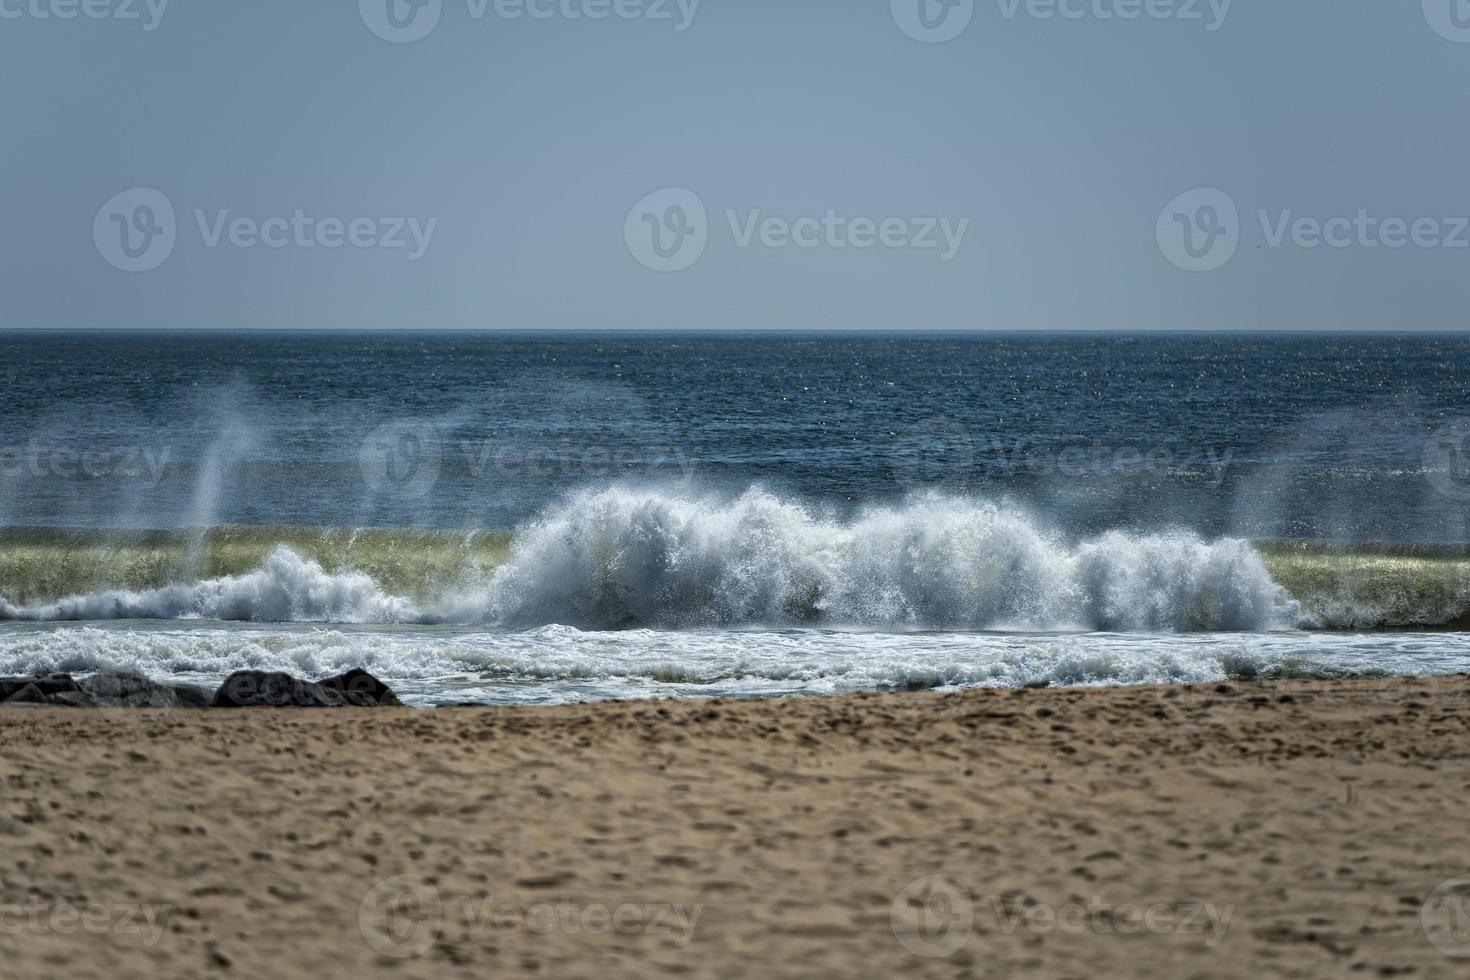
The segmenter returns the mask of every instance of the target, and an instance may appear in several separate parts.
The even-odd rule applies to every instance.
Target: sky
[[[1461,330],[1470,306],[1470,0],[445,0],[0,0],[0,328],[274,328],[1142,330]]]

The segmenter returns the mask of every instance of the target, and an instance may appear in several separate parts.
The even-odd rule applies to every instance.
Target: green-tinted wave
[[[1333,628],[1379,629],[1423,626],[1470,630],[1470,546],[1455,545],[1353,544],[1293,541],[1265,541],[1256,543],[1273,578],[1299,600],[1318,625]]]
[[[141,590],[254,571],[277,545],[284,544],[332,572],[355,570],[369,574],[389,593],[428,602],[442,589],[491,572],[508,558],[511,540],[509,532],[384,529],[323,529],[234,525],[202,531],[132,531],[25,528],[0,528],[0,598],[19,604],[42,603],[107,589]],[[1470,629],[1470,546],[1432,546],[1393,544],[1344,544],[1296,541],[1263,541],[1255,543],[1273,579],[1300,601],[1313,626],[1346,629],[1437,628]]]
[[[321,529],[235,525],[202,531],[112,531],[21,528],[0,529],[0,596],[13,602],[36,603],[104,589],[139,590],[254,571],[277,545],[285,544],[331,571],[358,570],[371,575],[389,593],[427,599],[437,588],[496,567],[506,559],[510,537],[506,532],[484,532],[366,529]]]

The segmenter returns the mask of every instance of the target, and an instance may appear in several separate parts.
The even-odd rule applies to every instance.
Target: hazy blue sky
[[[1462,328],[1470,296],[1470,178],[1470,0],[1234,0],[1060,0],[1072,16],[1044,16],[1055,4],[984,0],[948,11],[931,0],[924,13],[950,41],[924,43],[917,0],[702,0],[692,12],[674,0],[523,0],[551,16],[508,18],[477,0],[392,1],[407,33],[435,24],[422,39],[392,44],[386,0],[170,0],[159,18],[147,0],[0,0],[0,325],[11,327],[931,328],[935,329]],[[291,217],[300,208],[311,234],[266,224],[274,249],[224,221]],[[1276,230],[1289,217],[1365,219],[1329,229],[1339,247],[1315,246],[1311,227]],[[693,233],[668,261],[649,250],[650,220]],[[751,215],[820,219],[794,229],[811,248],[782,243],[781,228],[751,228]],[[667,194],[635,212],[639,200],[668,187],[690,190],[707,213],[669,211]],[[158,190],[176,213],[170,229],[150,198],[118,195],[136,187]],[[1220,211],[1218,195],[1173,198],[1201,187],[1223,190],[1240,220]],[[1181,247],[1187,223],[1203,259]],[[125,225],[140,260],[119,251]],[[160,260],[149,272],[114,267]]]

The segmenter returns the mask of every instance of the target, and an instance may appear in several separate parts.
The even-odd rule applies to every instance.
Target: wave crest
[[[928,494],[842,521],[758,488],[732,499],[613,487],[576,495],[517,534],[507,560],[492,572],[469,574],[420,601],[391,594],[369,574],[346,567],[332,571],[283,544],[273,548],[256,571],[145,590],[110,589],[29,606],[0,603],[0,618],[28,620],[201,619],[271,622],[405,623],[442,622],[522,628],[558,624],[585,630],[816,625],[853,628],[954,630],[1057,629],[1127,632],[1246,631],[1294,627],[1304,621],[1301,607],[1271,576],[1257,551],[1241,539],[1208,542],[1185,532],[1139,535],[1116,532],[1072,545],[1021,511],[987,501]]]
[[[16,607],[0,599],[0,618],[36,621],[70,621],[124,619],[208,619],[233,621],[296,622],[387,623],[417,621],[422,616],[410,600],[386,594],[373,578],[362,572],[327,573],[320,564],[283,545],[275,548],[255,572],[142,591],[104,590],[36,606]]]
[[[561,623],[584,629],[661,628],[824,624],[855,627],[956,629],[1061,628],[1113,631],[1256,630],[1293,627],[1303,619],[1300,605],[1272,580],[1258,553],[1245,541],[1206,542],[1186,532],[1139,536],[1115,532],[1074,547],[1038,526],[1025,513],[982,500],[924,494],[895,507],[872,509],[845,524],[763,490],[751,490],[732,501],[616,488],[578,495],[523,532],[491,583],[483,617],[511,627]]]

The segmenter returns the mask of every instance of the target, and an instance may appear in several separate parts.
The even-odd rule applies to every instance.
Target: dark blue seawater
[[[749,696],[855,690],[1164,682],[1371,672],[1442,674],[1469,670],[1470,564],[1463,548],[1313,547],[1264,537],[1445,545],[1470,541],[1470,338],[1454,336],[1097,336],[369,334],[111,334],[0,334],[0,673],[126,669],[211,683],[247,666],[319,677],[355,666],[373,670],[413,703],[543,703],[591,698]]]
[[[572,489],[618,482],[678,484],[734,493],[755,483],[821,507],[849,510],[927,487],[1017,501],[1055,525],[1076,532],[1180,526],[1211,535],[1435,542],[1466,541],[1470,483],[1458,452],[1459,420],[1470,412],[1470,337],[1438,335],[716,335],[400,333],[326,334],[0,333],[0,525],[170,527],[216,524],[470,528],[512,528]]]

